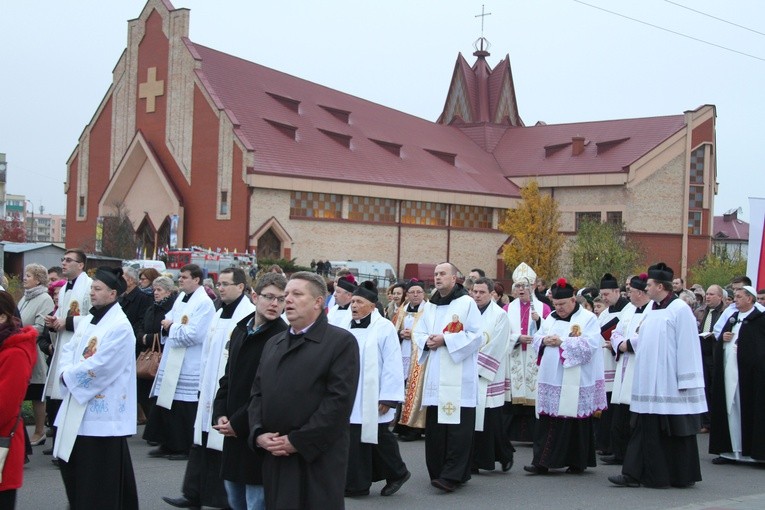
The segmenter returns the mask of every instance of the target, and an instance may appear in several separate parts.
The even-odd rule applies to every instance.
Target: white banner
[[[765,230],[765,198],[754,198],[750,197],[750,223],[748,245],[747,270],[747,275],[752,281],[754,286],[757,290],[765,288],[765,250],[763,246],[765,239],[763,234]]]

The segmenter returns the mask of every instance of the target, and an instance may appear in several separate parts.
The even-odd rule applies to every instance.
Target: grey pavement
[[[390,497],[378,496],[384,482],[373,483],[371,496],[345,500],[348,510],[369,509],[389,509],[435,510],[446,509],[475,510],[499,508],[617,510],[625,509],[744,510],[765,510],[765,467],[757,465],[711,465],[712,455],[707,454],[708,436],[698,435],[703,481],[688,489],[671,489],[623,488],[614,486],[607,481],[607,476],[621,472],[619,466],[599,466],[580,475],[568,475],[561,472],[543,476],[528,475],[521,468],[531,460],[531,448],[527,445],[516,445],[515,464],[510,472],[482,472],[453,494],[443,494],[430,486],[425,466],[423,442],[400,443],[402,455],[413,475],[398,493]],[[139,438],[143,428],[139,426],[139,434],[129,440],[142,509],[168,510],[172,508],[162,502],[161,496],[179,497],[185,462],[149,458],[146,453],[152,448]],[[37,446],[25,471],[24,486],[19,491],[17,509],[22,510],[54,510],[67,508],[65,493],[58,470],[50,462],[51,457],[42,455],[43,447]]]

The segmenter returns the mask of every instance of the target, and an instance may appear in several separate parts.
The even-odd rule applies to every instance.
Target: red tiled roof
[[[748,241],[749,235],[749,225],[748,223],[738,219],[733,215],[728,216],[714,216],[713,221],[713,238],[718,239],[735,240]]]
[[[424,189],[454,190],[496,196],[519,196],[517,187],[505,179],[495,159],[455,128],[425,120],[187,41],[190,51],[202,62],[197,74],[220,108],[224,108],[239,125],[238,132],[246,145],[254,149],[255,159],[253,173],[300,177]],[[454,166],[432,152],[456,154]],[[399,157],[378,142],[401,145]],[[344,122],[342,112],[349,112],[348,122]]]
[[[494,155],[508,177],[622,172],[628,166],[685,126],[684,115],[668,116],[562,124],[538,125],[511,129],[507,131],[495,150]],[[584,153],[573,157],[571,147],[572,137],[585,137]],[[546,151],[544,147],[553,147],[559,149]]]

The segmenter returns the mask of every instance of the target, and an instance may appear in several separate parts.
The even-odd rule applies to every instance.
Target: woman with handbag
[[[14,317],[16,305],[12,296],[7,291],[0,291],[0,397],[0,462],[0,510],[12,510],[15,506],[17,489],[22,485],[25,452],[23,422],[21,415],[21,406],[37,356],[36,338],[38,333],[31,325],[22,329],[18,320]]]
[[[159,338],[162,329],[161,322],[167,313],[171,310],[177,294],[173,281],[165,276],[159,276],[152,282],[154,302],[147,310],[144,318],[143,329],[144,333],[137,341],[137,348],[139,358],[144,352],[152,347],[156,336],[158,348],[161,352],[162,347]],[[150,399],[149,395],[153,382],[153,378],[143,378],[139,375],[137,379],[137,390],[139,409],[139,423],[144,425],[157,398]],[[140,358],[137,362],[137,367],[141,363]]]

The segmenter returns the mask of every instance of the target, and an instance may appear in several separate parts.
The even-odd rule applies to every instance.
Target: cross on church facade
[[[148,69],[147,76],[147,81],[139,84],[139,99],[146,99],[146,113],[152,113],[155,111],[156,103],[156,98],[164,94],[164,80],[156,80],[156,67],[152,67]]]

